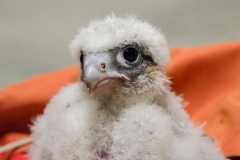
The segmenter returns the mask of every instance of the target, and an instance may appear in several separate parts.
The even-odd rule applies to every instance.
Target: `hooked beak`
[[[84,80],[90,93],[95,89],[101,86],[105,86],[109,84],[111,81],[118,80],[122,81],[125,83],[131,81],[131,79],[127,76],[114,70],[113,70],[109,67],[110,61],[111,58],[105,54],[104,59],[101,55],[101,57],[97,56],[85,57],[88,58],[86,62],[87,62],[84,66]]]
[[[109,83],[112,80],[121,80],[125,82],[127,82],[131,81],[131,79],[125,75],[114,71],[109,72],[105,71],[99,71],[99,69],[94,66],[88,66],[90,67],[86,68],[85,77],[85,81],[88,89],[90,93],[100,85],[104,85]]]

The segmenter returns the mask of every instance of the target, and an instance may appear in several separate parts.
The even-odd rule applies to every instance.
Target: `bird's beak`
[[[94,56],[96,57],[90,56],[91,57],[86,57],[85,62],[89,62],[84,65],[84,80],[90,93],[95,89],[102,85],[107,85],[110,81],[115,80],[117,79],[122,81],[125,83],[131,81],[131,79],[127,76],[114,70],[110,67],[110,57],[106,56],[100,56],[102,57]]]

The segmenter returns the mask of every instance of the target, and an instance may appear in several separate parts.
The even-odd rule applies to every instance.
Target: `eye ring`
[[[136,48],[132,46],[127,46],[129,47],[126,47],[122,50],[121,55],[125,62],[132,64],[133,64],[138,61],[139,58],[139,54]]]

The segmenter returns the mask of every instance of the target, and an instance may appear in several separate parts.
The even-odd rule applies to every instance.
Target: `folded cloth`
[[[12,160],[13,157],[17,158],[18,156],[18,160],[21,156],[23,158],[23,157],[27,158],[27,156],[25,156],[28,150],[30,145],[29,144],[16,148],[13,149],[2,153],[1,155],[0,153],[0,160],[7,160],[11,159]],[[9,133],[1,137],[0,142],[0,146],[3,145],[18,141],[19,140],[29,137],[29,134],[17,133]],[[21,160],[25,160],[26,159],[21,159]]]
[[[188,104],[185,108],[194,124],[199,125],[206,122],[204,128],[205,133],[214,137],[217,143],[221,148],[223,152],[226,156],[240,156],[240,70],[240,43],[229,43],[189,48],[177,48],[171,50],[171,55],[172,63],[168,66],[166,70],[173,83],[171,88],[179,95],[181,95]],[[16,132],[29,133],[28,127],[32,120],[36,115],[41,113],[46,104],[51,98],[59,90],[61,86],[65,86],[69,83],[78,81],[79,74],[78,67],[70,67],[59,71],[41,75],[23,82],[8,87],[0,91],[0,136],[7,135],[11,132]],[[0,156],[0,160],[4,160],[12,154],[12,160],[25,160],[24,152],[15,152],[11,151],[4,155]],[[0,145],[13,141],[1,138]],[[14,138],[16,135],[12,134],[10,137]]]
[[[24,153],[19,153],[17,154],[12,156],[10,160],[28,160],[28,158],[26,154]]]
[[[185,108],[190,115],[191,120],[197,125],[206,122],[204,129],[205,133],[210,135],[216,139],[218,144],[222,149],[225,155],[229,156],[236,155],[240,155],[240,80],[240,43],[230,43],[226,44],[213,45],[193,48],[181,48],[172,50],[172,66],[166,70],[167,72],[173,83],[172,87],[177,94],[183,94],[184,100],[189,103]]]

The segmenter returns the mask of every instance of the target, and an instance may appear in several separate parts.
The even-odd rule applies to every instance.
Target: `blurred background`
[[[103,17],[113,12],[117,15],[124,15],[127,13],[134,13],[141,19],[147,20],[154,25],[160,28],[167,38],[171,48],[176,47],[190,47],[227,42],[240,41],[240,0],[234,0],[164,0],[123,0],[119,1],[113,0],[77,0],[66,1],[60,0],[57,1],[51,0],[31,1],[27,0],[0,0],[0,89],[42,73],[46,73],[76,64],[76,62],[68,55],[68,46],[79,28],[86,26],[90,20]]]

